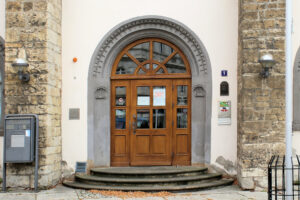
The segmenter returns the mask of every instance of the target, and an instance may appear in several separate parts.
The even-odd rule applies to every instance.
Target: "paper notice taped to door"
[[[153,88],[153,106],[165,106],[166,104],[166,92],[165,88]]]

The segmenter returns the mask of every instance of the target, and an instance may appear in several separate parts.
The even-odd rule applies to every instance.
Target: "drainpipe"
[[[286,130],[286,168],[288,169],[286,172],[286,178],[285,182],[286,186],[286,190],[287,200],[292,200],[292,189],[293,185],[292,180],[293,180],[292,173],[291,168],[292,170],[292,160],[291,162],[292,156],[292,62],[291,49],[292,23],[292,0],[286,0],[286,39],[285,51],[286,59],[286,70],[285,68],[286,73],[285,86],[286,95],[285,99],[286,103],[286,120],[285,124]]]

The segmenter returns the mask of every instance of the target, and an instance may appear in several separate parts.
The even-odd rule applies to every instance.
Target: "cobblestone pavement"
[[[173,193],[170,196],[158,197],[153,194],[153,196],[138,198],[120,198],[113,196],[105,196],[101,194],[91,192],[86,190],[74,189],[69,188],[59,185],[53,189],[41,191],[37,193],[21,190],[11,190],[5,193],[0,193],[0,200],[120,200],[124,199],[129,200],[139,200],[143,199],[148,200],[181,200],[185,199],[194,200],[267,200],[267,192],[258,192],[244,191],[240,190],[237,186],[229,186],[221,188],[211,190],[191,192]]]

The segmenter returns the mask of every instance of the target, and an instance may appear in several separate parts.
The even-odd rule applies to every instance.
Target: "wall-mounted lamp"
[[[263,78],[268,78],[266,77],[270,76],[270,68],[271,70],[275,63],[275,60],[274,60],[272,55],[270,54],[266,54],[262,56],[259,60],[259,62],[262,66],[262,70],[260,74]]]
[[[30,79],[30,75],[28,73],[24,73],[24,70],[29,66],[28,62],[24,59],[20,58],[18,58],[13,62],[12,66],[17,68],[18,72],[19,81],[20,80],[24,82],[28,82]]]

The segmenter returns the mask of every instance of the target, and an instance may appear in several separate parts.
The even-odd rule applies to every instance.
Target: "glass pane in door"
[[[188,109],[186,108],[177,108],[177,128],[187,128],[188,117],[187,116]]]
[[[139,129],[148,129],[150,124],[150,114],[149,110],[145,109],[139,109],[141,110],[137,110],[137,115],[136,124],[137,122],[136,127]]]
[[[135,46],[129,50],[129,53],[134,57],[141,63],[149,59],[149,51],[150,47],[149,42],[145,43],[142,43]]]
[[[163,62],[174,50],[169,46],[160,42],[153,42],[153,59],[159,61],[159,62]]]
[[[166,104],[166,88],[164,86],[160,86],[158,87],[153,87],[153,106],[165,106]]]
[[[118,106],[126,106],[126,87],[122,86],[120,87],[116,87],[115,101],[115,105]]]
[[[118,129],[126,129],[126,110],[116,109],[115,116],[115,128]]]
[[[150,104],[150,87],[140,86],[141,87],[137,87],[137,105],[140,106],[149,106]]]
[[[171,58],[165,65],[168,71],[168,73],[186,73],[186,68],[184,64],[184,62],[180,55],[178,54],[177,54]]]
[[[177,86],[177,105],[187,105],[187,91],[188,87],[186,86],[180,85],[182,86]]]
[[[165,109],[153,109],[153,128],[155,129],[162,128],[166,128],[166,114]]]
[[[137,64],[133,61],[132,61],[125,53],[118,64],[116,72],[116,74],[133,74],[137,66]]]

